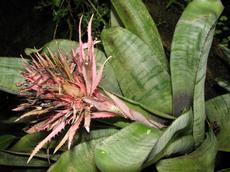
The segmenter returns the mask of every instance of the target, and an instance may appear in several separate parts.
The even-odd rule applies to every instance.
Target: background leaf
[[[206,112],[210,125],[210,126],[216,133],[218,145],[218,150],[230,152],[230,124],[230,94],[224,94],[226,95],[219,96],[210,100],[206,102]]]
[[[130,31],[135,34],[147,44],[152,51],[154,56],[160,61],[162,68],[168,71],[168,62],[164,53],[164,50],[162,44],[161,39],[156,26],[152,18],[144,4],[141,0],[131,0],[127,1],[121,0],[112,0],[113,7],[114,7],[118,15],[126,28]]]
[[[20,73],[23,69],[23,63],[21,58],[11,57],[0,57],[0,90],[10,93],[17,94],[19,90],[19,89],[16,85],[16,83],[23,82],[24,80]]]

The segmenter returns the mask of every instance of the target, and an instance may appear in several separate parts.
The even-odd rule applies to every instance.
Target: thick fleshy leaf
[[[216,133],[218,145],[218,150],[230,152],[230,107],[230,94],[224,94],[226,95],[219,96],[210,100],[206,102],[206,112],[210,126],[214,131]]]
[[[175,115],[179,115],[183,111],[188,108],[192,105],[194,93],[194,88],[196,84],[196,89],[195,98],[200,97],[195,103],[196,109],[194,114],[203,116],[199,109],[203,108],[203,86],[205,77],[206,63],[208,54],[212,40],[214,26],[219,16],[223,9],[223,7],[220,0],[193,0],[188,6],[183,13],[176,27],[173,39],[172,45],[170,66],[171,68],[172,81],[173,99],[173,110]],[[200,119],[196,115],[194,119],[195,125],[203,125],[194,130],[199,133],[199,128],[202,128],[204,123],[203,120],[205,118]],[[202,103],[199,107],[199,100]]]
[[[152,18],[144,4],[141,0],[131,0],[127,1],[121,0],[112,0],[113,7],[114,7],[118,15],[126,28],[130,31],[135,34],[147,44],[152,51],[154,56],[159,60],[163,68],[168,71],[168,62],[166,58],[162,44],[161,39],[156,26]]]
[[[158,140],[157,142],[149,154],[144,164],[145,167],[150,165],[154,163],[164,156],[167,155],[167,151],[168,151],[172,148],[169,148],[169,150],[166,150],[166,153],[164,152],[168,145],[177,139],[178,134],[180,133],[180,137],[184,135],[188,135],[188,133],[191,133],[192,117],[192,110],[189,110],[183,114],[175,120],[173,122],[164,132]]]
[[[104,140],[101,144],[96,146],[96,155],[95,155],[97,167],[103,172],[118,172],[120,171],[125,172],[140,171],[142,164],[149,152],[152,148],[161,134],[160,130],[153,128],[148,127],[142,124],[134,123],[124,128],[115,134],[111,136]]]
[[[16,138],[14,135],[1,135],[0,138],[0,149],[2,149],[2,150],[7,148]]]
[[[166,151],[165,149],[163,157],[167,157],[173,154],[184,154],[189,152],[192,151],[192,150],[194,146],[194,139],[192,135],[188,135],[180,137],[179,138],[175,140],[167,146]]]
[[[28,134],[24,136],[13,145],[10,149],[11,151],[24,152],[31,152],[38,142],[42,140],[44,138],[45,134],[43,133],[35,133],[33,134]]]
[[[48,171],[51,172],[64,172],[62,171],[69,172],[97,172],[98,170],[96,166],[94,158],[95,148],[96,144],[100,144],[106,137],[116,132],[116,130],[112,129],[108,129],[106,130],[96,130],[93,132],[89,134],[88,138],[85,138],[85,140],[92,140],[90,141],[79,144],[72,149],[62,154],[58,161],[53,165],[52,165]]]
[[[48,160],[46,159],[42,159],[35,157],[34,158],[29,164],[26,163],[29,155],[15,154],[8,152],[6,152],[0,151],[0,165],[12,166],[29,167],[48,167],[49,165]]]
[[[102,32],[102,39],[105,50],[107,55],[112,57],[110,61],[119,83],[121,89],[124,96],[141,103],[147,107],[154,112],[154,109],[161,112],[170,113],[172,112],[172,105],[171,88],[170,77],[165,69],[161,65],[158,59],[154,56],[149,48],[142,40],[132,33],[125,29],[118,27],[106,29]]]
[[[23,63],[21,58],[11,57],[0,57],[0,90],[15,94],[17,94],[19,90],[17,86],[16,87],[16,83],[23,82],[24,80],[20,73],[23,69]]]
[[[211,132],[206,135],[206,139],[205,140],[200,147],[199,147],[193,152],[187,155],[177,157],[169,159],[161,160],[156,166],[158,171],[161,172],[208,172],[212,172],[214,171],[215,157],[217,152],[216,147],[216,140],[215,135]]]
[[[61,172],[65,171],[66,172],[97,172],[97,168],[94,159],[94,151],[95,145],[101,141],[103,140],[101,139],[97,139],[99,140],[93,140],[89,142],[82,143],[74,147],[73,149],[69,150],[62,154],[58,161],[52,166],[50,168],[48,171],[51,172]]]

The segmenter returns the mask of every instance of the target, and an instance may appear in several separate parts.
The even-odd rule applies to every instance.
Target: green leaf
[[[197,116],[199,113],[202,117],[204,112],[199,112],[203,107],[203,87],[205,76],[207,58],[212,40],[214,27],[217,20],[219,16],[223,9],[223,7],[220,0],[193,0],[188,6],[183,13],[176,27],[173,39],[172,46],[170,62],[171,71],[172,79],[173,101],[173,108],[174,114],[179,115],[183,110],[187,109],[192,105],[195,85],[197,85],[195,96],[195,100],[199,95],[200,98],[194,103],[196,107],[194,122],[195,127],[198,123],[202,124],[197,128],[203,128],[203,116],[201,120]],[[201,107],[197,106],[199,101],[202,102]],[[194,132],[199,132],[199,129],[195,129]]]
[[[55,39],[47,43],[43,46],[42,52],[47,53],[45,54],[49,54],[48,48],[51,52],[56,52],[56,53],[60,51],[61,52],[63,52],[67,54],[68,55],[70,55],[72,53],[72,49],[74,49],[78,47],[79,46],[78,42],[65,39]]]
[[[187,135],[185,136],[179,137],[179,138],[175,140],[170,144],[168,145],[166,149],[163,153],[164,153],[163,157],[167,157],[173,154],[184,154],[188,152],[192,151],[192,150],[194,146],[194,139],[192,135]]]
[[[43,160],[39,158],[35,157],[27,164],[26,162],[27,162],[29,155],[19,155],[8,152],[6,152],[0,151],[0,165],[12,166],[29,167],[49,167],[48,160]]]
[[[14,141],[16,137],[13,135],[1,135],[0,138],[0,149],[5,149]]]
[[[152,18],[144,4],[141,0],[130,0],[126,1],[122,0],[113,0],[111,1],[118,15],[126,28],[130,31],[135,34],[146,43],[153,52],[153,54],[159,61],[163,69],[167,70],[168,72],[168,62],[166,58],[162,44],[161,39],[156,26]]]
[[[96,147],[96,155],[95,155],[97,167],[103,172],[121,172],[119,171],[126,172],[132,172],[141,170],[141,166],[146,157],[153,146],[155,144],[161,133],[158,129],[148,127],[142,124],[134,123],[124,128],[115,134],[102,141],[102,143]]]
[[[187,155],[177,157],[169,159],[161,160],[156,166],[158,171],[161,172],[208,172],[212,172],[214,171],[215,157],[217,152],[216,147],[216,139],[213,133],[211,132],[206,135],[206,139],[205,140],[200,147],[199,147],[193,152]]]
[[[189,134],[192,123],[192,110],[189,110],[183,114],[175,120],[173,122],[164,132],[158,140],[150,152],[144,164],[145,167],[150,165],[154,163],[167,154],[170,150],[172,148],[168,148],[169,150],[166,150],[166,154],[165,152],[164,152],[168,145],[174,141],[178,137],[176,136],[181,137],[184,133],[185,135]]]
[[[20,138],[20,140],[15,143],[10,149],[11,151],[22,152],[31,152],[38,143],[44,138],[45,134],[43,133],[36,133],[32,134],[27,134],[24,136]]]
[[[159,61],[152,53],[148,46],[138,37],[127,30],[119,27],[112,28],[103,30],[102,35],[102,39],[105,50],[107,55],[112,57],[110,61],[121,89],[124,96],[137,102],[139,102],[144,105],[149,109],[154,112],[154,110],[159,111],[166,113],[172,113],[172,103],[171,90],[170,77],[165,69],[163,69]]]
[[[100,144],[105,138],[117,132],[117,130],[115,129],[100,129],[98,130],[94,130],[90,132],[87,136],[83,135],[82,141],[90,141],[88,142],[84,142],[75,146],[73,149],[69,150],[62,154],[57,162],[49,168],[48,172],[64,172],[62,171],[69,172],[96,172],[98,171],[94,160],[95,148],[96,144]]]
[[[21,58],[11,57],[0,57],[0,90],[5,91],[9,93],[17,94],[19,90],[17,86],[16,87],[16,83],[23,82],[24,80],[20,73],[23,69],[23,63]]]
[[[230,94],[224,94],[226,95],[219,96],[210,100],[206,102],[206,112],[210,126],[216,133],[218,145],[218,150],[230,152],[230,127]]]

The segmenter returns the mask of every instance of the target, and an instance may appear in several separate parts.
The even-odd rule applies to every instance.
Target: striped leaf
[[[23,77],[20,74],[24,67],[23,68],[23,63],[21,58],[11,57],[0,57],[0,90],[10,93],[17,94],[19,90],[19,89],[16,85],[16,83],[19,83],[24,81]]]
[[[161,39],[156,26],[152,18],[144,4],[141,0],[130,0],[126,1],[122,0],[112,0],[113,7],[114,7],[118,15],[126,28],[130,31],[135,34],[146,43],[153,52],[153,54],[160,62],[162,66],[165,70],[168,70],[168,62],[166,58],[162,44]]]
[[[113,27],[115,28],[105,29],[102,33],[102,39],[105,50],[107,55],[112,57],[110,61],[117,78],[120,87],[124,96],[128,98],[141,103],[154,112],[154,110],[160,111],[166,113],[172,113],[172,105],[171,88],[170,77],[166,70],[162,66],[159,61],[146,44],[142,40],[132,33],[125,29],[118,27]]]
[[[140,171],[142,164],[149,152],[156,142],[159,137],[161,132],[157,129],[148,127],[142,124],[134,123],[124,128],[115,134],[111,136],[104,140],[101,144],[96,147],[96,155],[95,155],[97,167],[104,172],[120,172],[118,171],[127,172],[133,172]]]
[[[212,172],[214,171],[215,157],[217,152],[216,147],[216,140],[215,135],[211,132],[206,135],[207,136],[205,140],[200,147],[199,147],[193,152],[189,154],[183,156],[179,156],[174,158],[162,160],[156,165],[158,171],[161,172],[208,172]]]
[[[195,85],[200,85],[196,87],[203,87],[203,81],[205,77],[206,63],[208,54],[212,40],[214,26],[219,16],[222,11],[223,7],[219,0],[193,0],[188,6],[183,13],[178,23],[177,24],[173,39],[172,45],[170,66],[171,68],[172,81],[173,99],[173,106],[174,114],[179,115],[183,110],[188,109],[192,105]],[[196,88],[197,90],[195,94],[198,95],[202,89]],[[200,97],[203,97],[202,93]]]
[[[210,127],[213,129],[216,134],[218,143],[218,150],[230,152],[230,124],[230,94],[224,94],[226,95],[219,96],[210,100],[206,102],[206,111],[209,123],[210,123]]]

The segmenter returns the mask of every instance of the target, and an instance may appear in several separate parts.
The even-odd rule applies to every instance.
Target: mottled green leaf
[[[27,164],[26,162],[27,162],[29,155],[15,154],[8,152],[6,152],[0,151],[0,165],[12,166],[29,167],[45,167],[49,166],[48,161],[49,160],[43,159],[42,159],[35,157]]]
[[[168,145],[173,142],[177,137],[179,133],[181,138],[182,135],[183,137],[183,131],[186,136],[189,132],[190,132],[192,123],[192,110],[189,110],[183,114],[175,120],[173,122],[164,132],[158,140],[157,142],[150,152],[145,162],[144,166],[148,166],[154,163],[164,156],[167,155],[167,151],[170,151],[171,148],[168,149],[170,150],[166,150],[166,153],[164,152]]]
[[[0,90],[15,94],[17,94],[19,90],[19,89],[16,85],[16,83],[22,82],[24,81],[23,78],[20,73],[23,69],[24,68],[22,59],[21,58],[11,57],[0,57]]]
[[[219,96],[210,100],[206,102],[206,112],[210,126],[216,133],[218,145],[218,150],[230,152],[230,94],[224,94],[226,95]]]
[[[129,172],[140,171],[142,164],[149,152],[152,148],[161,134],[160,130],[153,128],[148,127],[142,124],[134,123],[124,128],[115,134],[109,137],[96,147],[96,163],[98,168],[103,172]]]
[[[62,171],[69,172],[97,172],[98,170],[95,163],[94,157],[96,144],[100,144],[106,137],[113,134],[118,131],[112,129],[109,129],[105,130],[95,130],[91,133],[89,134],[88,139],[82,139],[85,140],[92,140],[88,142],[84,142],[77,145],[72,149],[69,150],[62,154],[58,161],[53,165],[52,165],[48,171],[51,172],[64,172]]]
[[[130,31],[135,34],[141,39],[145,42],[152,51],[154,56],[160,61],[161,65],[164,69],[168,71],[168,62],[166,58],[162,44],[161,39],[156,26],[152,18],[144,4],[141,0],[130,0],[126,1],[122,0],[112,0],[113,7],[114,7],[118,15],[126,28]]]
[[[38,143],[44,138],[45,134],[43,133],[35,133],[33,134],[28,134],[20,138],[10,149],[11,151],[22,152],[31,152]]]
[[[159,161],[156,166],[158,171],[161,172],[212,172],[214,171],[215,157],[217,152],[216,147],[216,140],[215,135],[211,132],[206,135],[206,138],[199,148],[198,147],[195,151],[191,153],[186,155],[164,160]]]
[[[223,9],[223,7],[220,0],[193,0],[188,6],[183,13],[178,23],[177,24],[173,39],[172,46],[170,62],[171,71],[172,79],[173,101],[173,110],[175,115],[179,115],[183,110],[188,109],[192,105],[195,85],[197,86],[194,100],[199,96],[200,97],[195,103],[196,109],[194,121],[197,126],[199,122],[203,127],[203,117],[200,121],[197,116],[199,113],[202,117],[204,112],[199,112],[203,107],[204,102],[200,105],[201,107],[198,106],[196,102],[203,101],[203,87],[205,76],[207,58],[212,40],[214,27],[217,20],[219,16]],[[194,132],[198,132],[196,128]]]
[[[138,37],[127,30],[119,27],[114,28],[106,29],[102,32],[102,39],[105,50],[107,55],[112,57],[110,61],[117,78],[120,87],[124,96],[135,101],[139,102],[144,105],[153,112],[156,111],[160,111],[166,113],[172,113],[172,103],[171,90],[170,77],[165,69],[161,65],[158,59],[152,53],[148,46]]]
[[[14,141],[16,137],[14,135],[10,135],[6,134],[8,135],[1,135],[0,138],[0,149],[5,149]]]

